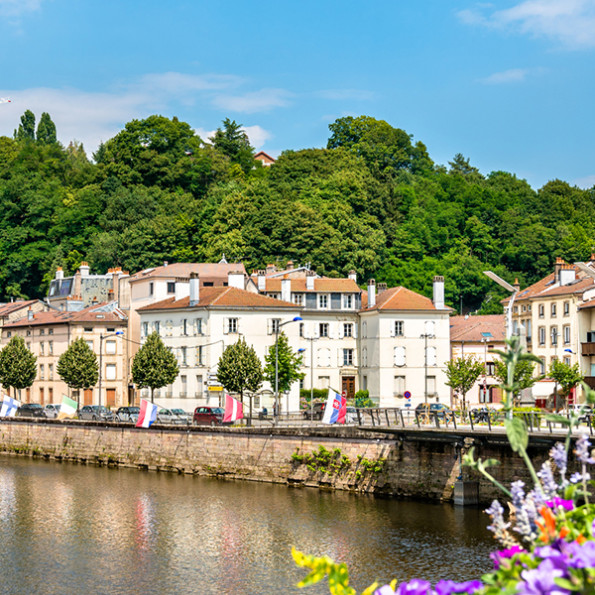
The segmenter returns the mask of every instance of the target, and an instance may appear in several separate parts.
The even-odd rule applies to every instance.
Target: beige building
[[[451,360],[471,356],[484,364],[484,373],[478,380],[467,394],[466,398],[469,408],[480,407],[490,403],[497,403],[501,401],[501,390],[498,386],[499,382],[494,376],[495,362],[498,358],[491,350],[505,350],[505,315],[479,315],[477,316],[454,316],[450,318],[450,332]],[[458,406],[453,394],[453,406]]]
[[[28,315],[18,320],[6,323],[2,329],[2,343],[3,347],[14,335],[21,335],[27,346],[37,358],[38,374],[31,388],[26,390],[22,397],[23,402],[37,402],[43,404],[61,402],[62,396],[70,394],[70,390],[57,374],[58,359],[75,339],[83,337],[89,346],[101,361],[102,394],[99,396],[99,387],[90,388],[79,395],[81,405],[101,403],[113,407],[128,404],[129,399],[126,369],[128,359],[127,320],[124,314],[116,308],[113,303],[88,307],[76,312],[65,312],[49,311],[37,312],[29,311]],[[119,337],[116,333],[123,333]]]

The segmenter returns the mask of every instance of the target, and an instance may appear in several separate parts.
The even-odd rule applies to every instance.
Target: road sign
[[[404,396],[405,399],[410,399],[411,397],[412,396],[410,391],[405,391]]]
[[[405,407],[411,407],[411,403],[410,402],[406,402],[405,405]]]

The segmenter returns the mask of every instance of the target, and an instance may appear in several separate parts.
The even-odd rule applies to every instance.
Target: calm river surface
[[[295,567],[290,553],[291,545],[310,554],[326,554],[349,565],[352,584],[359,592],[376,579],[423,577],[435,581],[442,577],[461,581],[477,577],[490,568],[488,553],[494,544],[485,529],[488,519],[480,510],[390,500],[247,482],[228,482],[194,477],[46,462],[0,455],[0,593],[21,595],[142,594],[328,594],[326,587],[294,588],[306,572]]]

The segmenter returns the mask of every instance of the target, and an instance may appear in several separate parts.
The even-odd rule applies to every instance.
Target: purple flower
[[[559,471],[560,474],[563,478],[567,469],[567,453],[565,448],[562,443],[557,443],[550,451],[550,456]]]
[[[373,595],[394,595],[394,592],[392,588],[387,584],[375,590]]]
[[[590,478],[590,474],[585,472],[584,474],[580,472],[576,472],[571,475],[570,480],[571,483],[574,484],[584,481],[589,481],[591,477]]]
[[[569,511],[574,509],[574,502],[571,500],[567,500],[557,497],[555,497],[551,500],[546,501],[546,505],[551,508],[563,508]]]
[[[413,579],[408,582],[400,584],[395,592],[395,595],[432,595],[431,583],[427,581],[419,579]]]
[[[483,584],[478,580],[474,580],[461,583],[457,583],[449,580],[440,580],[435,586],[435,591],[437,595],[450,595],[466,593],[471,595],[483,587]]]
[[[587,435],[583,434],[576,442],[575,449],[574,451],[578,460],[584,464],[594,464],[595,460],[590,455],[590,448],[591,444],[588,439]]]
[[[541,481],[544,493],[548,498],[553,498],[557,492],[558,487],[555,481],[554,477],[549,461],[546,461],[542,466],[539,472],[537,472],[537,475]]]
[[[511,483],[511,489],[512,503],[516,510],[521,507],[525,499],[524,487],[525,483],[519,480]]]
[[[535,549],[535,554],[545,560],[549,560],[554,568],[565,573],[569,563],[568,557],[559,547],[565,544],[563,541],[551,546],[543,546]]]
[[[522,571],[521,576],[524,581],[519,584],[519,590],[516,592],[520,595],[566,595],[571,592],[558,586],[554,581],[555,578],[564,576],[564,572],[556,567],[551,559],[546,559],[535,569]]]
[[[595,568],[595,542],[591,541],[587,541],[581,545],[575,541],[567,545],[566,552],[570,557],[568,566],[575,568]]]

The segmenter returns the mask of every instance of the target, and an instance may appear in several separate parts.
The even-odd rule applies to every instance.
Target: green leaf
[[[505,425],[506,433],[513,451],[517,452],[526,450],[528,443],[528,433],[524,422],[517,418],[505,420]]]

